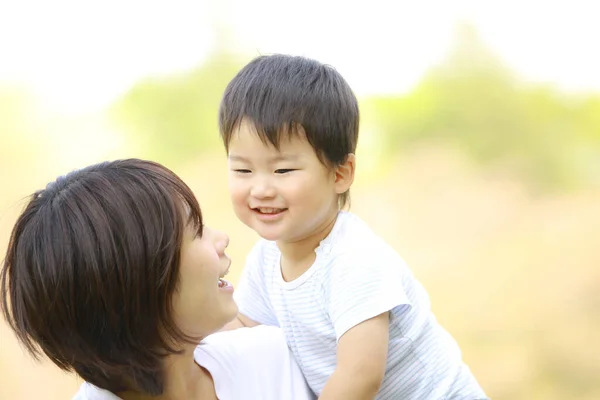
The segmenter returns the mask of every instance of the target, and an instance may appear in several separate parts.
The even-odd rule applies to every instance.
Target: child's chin
[[[263,227],[259,227],[253,226],[255,227],[251,227],[261,238],[266,240],[273,241],[277,241],[282,239],[282,235],[281,232],[273,230],[274,229],[264,229]]]
[[[259,231],[257,232],[261,238],[270,241],[278,241],[281,239],[281,235],[272,233],[264,233]]]

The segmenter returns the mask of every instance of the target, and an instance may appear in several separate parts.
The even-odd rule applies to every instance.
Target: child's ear
[[[347,192],[352,184],[354,179],[356,161],[356,157],[353,153],[349,153],[346,158],[345,162],[336,167],[335,172],[335,187],[336,193],[341,194]]]

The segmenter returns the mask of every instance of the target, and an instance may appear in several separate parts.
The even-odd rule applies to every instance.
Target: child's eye
[[[250,170],[246,169],[235,169],[234,172],[239,173],[246,174],[251,172]]]
[[[274,171],[276,172],[274,173],[279,174],[283,174],[288,173],[296,170],[294,169],[278,169]]]

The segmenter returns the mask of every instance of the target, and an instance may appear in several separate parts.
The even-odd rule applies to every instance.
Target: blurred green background
[[[63,0],[51,5],[40,3],[0,8],[0,47],[6,55],[34,54],[20,64],[5,58],[0,69],[0,251],[4,251],[11,229],[26,196],[61,174],[107,158],[140,157],[160,161],[181,175],[196,192],[209,224],[230,234],[234,283],[256,235],[236,220],[230,208],[226,184],[226,158],[217,133],[217,106],[226,84],[243,65],[256,55],[274,51],[312,56],[337,67],[357,89],[362,113],[357,175],[351,208],[397,249],[429,291],[436,316],[460,343],[466,361],[492,399],[600,399],[600,265],[600,83],[585,80],[585,71],[600,64],[593,50],[589,13],[577,2],[537,7],[528,4],[426,1],[422,4],[377,1],[361,6],[338,3],[295,5],[264,0],[254,4],[232,1],[179,1],[122,5],[103,3],[82,4]],[[73,395],[79,382],[46,362],[37,364],[24,354],[2,320],[0,324],[0,399],[63,399]],[[548,29],[567,21],[579,36],[547,36]],[[575,54],[572,46],[587,49],[583,59],[563,62]],[[50,28],[61,45],[45,40],[43,26]],[[551,78],[554,64],[562,62],[562,80]],[[110,55],[99,65],[93,54]]]

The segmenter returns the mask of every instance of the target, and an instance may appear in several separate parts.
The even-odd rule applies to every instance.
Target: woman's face
[[[231,261],[224,252],[230,239],[223,233],[204,226],[201,237],[192,226],[188,226],[184,233],[180,258],[180,273],[178,290],[174,293],[173,304],[175,315],[175,320],[180,329],[187,335],[203,337],[217,331],[237,315],[238,309],[233,299],[233,286],[226,281],[221,279],[228,271]]]

